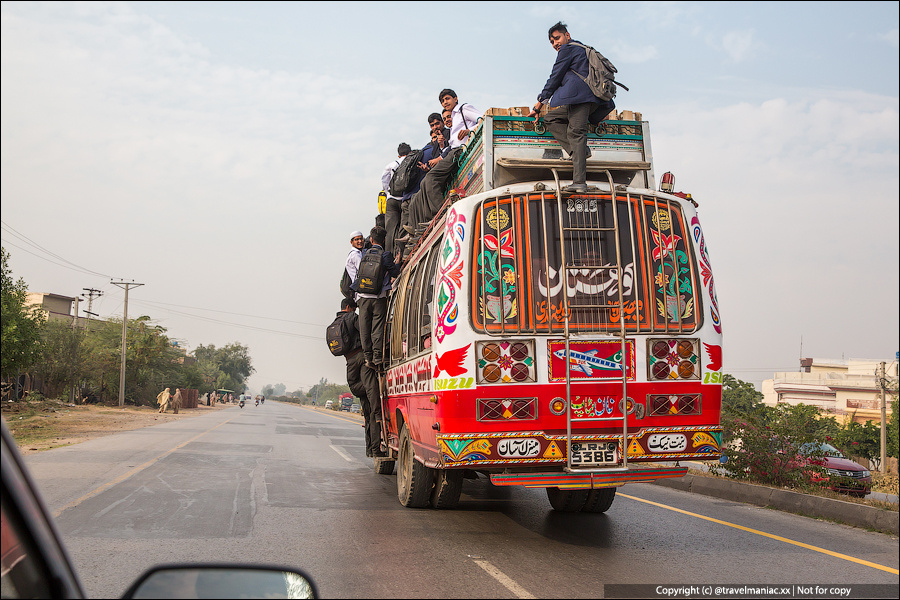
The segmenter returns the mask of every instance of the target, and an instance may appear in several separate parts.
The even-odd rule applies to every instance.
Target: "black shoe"
[[[408,225],[401,225],[402,229],[411,234],[416,232],[415,231],[412,227],[411,227]]]
[[[385,458],[388,456],[386,452],[380,449],[379,449],[375,451],[372,451],[372,456],[376,458]]]
[[[366,452],[366,456],[368,457],[372,457],[373,455],[373,453],[371,449],[367,449]]]
[[[555,148],[553,149],[545,149],[541,158],[544,159],[563,160],[563,153],[562,149]]]
[[[573,193],[583,193],[587,192],[588,188],[585,183],[577,184],[573,183],[563,188],[563,191]]]

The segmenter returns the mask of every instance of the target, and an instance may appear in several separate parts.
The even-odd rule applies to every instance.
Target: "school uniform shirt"
[[[382,177],[383,191],[387,194],[388,198],[393,198],[397,199],[397,197],[391,195],[389,189],[391,180],[395,171],[398,168],[404,157],[399,157],[387,165],[385,166]]]
[[[459,132],[466,129],[472,131],[476,128],[478,120],[483,117],[483,113],[479,111],[470,104],[460,103],[452,110],[452,125],[448,142],[451,149],[463,145],[466,140],[459,140],[458,137]]]
[[[362,250],[354,248],[349,253],[345,264],[345,268],[352,284],[356,279],[362,255]],[[359,294],[355,292],[354,300],[359,299]]]

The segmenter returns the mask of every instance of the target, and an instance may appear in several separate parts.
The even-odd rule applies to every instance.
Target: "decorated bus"
[[[545,487],[552,508],[564,511],[605,512],[620,485],[683,476],[688,469],[680,461],[718,459],[722,452],[720,423],[722,335],[711,266],[695,203],[688,194],[674,193],[668,172],[657,190],[647,122],[639,117],[609,121],[589,134],[588,192],[572,194],[561,191],[571,180],[571,161],[547,157],[560,146],[540,125],[507,109],[490,109],[459,159],[459,170],[443,210],[419,237],[393,289],[385,338],[388,361],[383,383],[383,437],[389,457],[375,460],[378,473],[389,474],[397,463],[398,496],[403,506],[449,508],[459,503],[463,478],[477,472],[499,486]]]

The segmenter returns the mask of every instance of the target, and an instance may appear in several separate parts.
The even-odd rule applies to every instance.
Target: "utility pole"
[[[103,295],[102,291],[91,288],[83,288],[83,291],[87,292],[87,294],[81,294],[82,297],[86,297],[88,302],[88,307],[86,311],[85,311],[88,316],[89,321],[91,316],[96,314],[92,312],[92,302],[95,297],[99,297]]]
[[[887,443],[886,430],[886,397],[885,390],[886,386],[885,373],[885,367],[886,363],[882,361],[879,366],[879,375],[878,379],[881,395],[881,421],[880,440],[881,444],[880,461],[880,469],[881,473],[887,473],[887,468],[886,443]]]
[[[75,297],[74,302],[74,316],[72,326],[73,330],[77,329],[80,300],[78,297]]]
[[[137,287],[145,284],[130,282],[125,282],[121,281],[111,281],[112,284],[125,290],[123,325],[122,336],[120,368],[119,393],[118,399],[120,408],[124,406],[125,377],[126,361],[127,320],[128,304],[128,294],[130,287]]]

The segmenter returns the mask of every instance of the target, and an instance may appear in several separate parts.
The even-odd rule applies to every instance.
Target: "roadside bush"
[[[820,450],[810,451],[816,441],[824,441],[822,432],[831,428],[831,422],[822,423],[817,417],[819,412],[813,406],[781,404],[775,407],[760,407],[752,412],[728,418],[723,422],[726,464],[713,467],[713,472],[733,478],[780,487],[803,488],[824,477],[823,458]]]

